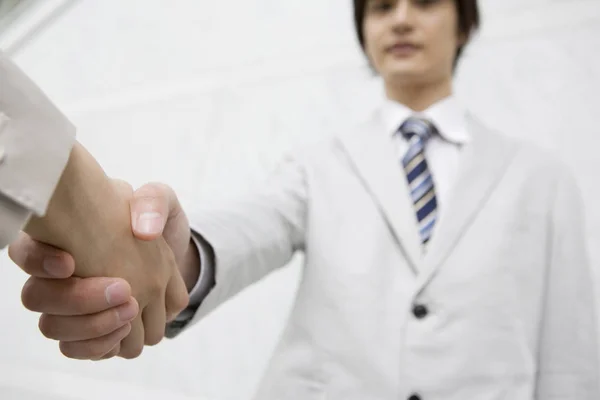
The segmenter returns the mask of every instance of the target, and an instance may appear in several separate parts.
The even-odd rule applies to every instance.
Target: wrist
[[[128,206],[127,202],[120,199],[113,184],[93,157],[80,144],[76,143],[70,154],[68,162],[51,199],[46,214],[42,217],[32,217],[24,229],[32,238],[57,247],[69,252],[76,258],[83,249],[88,249],[90,244],[94,243],[95,251],[104,251],[100,248],[104,243],[108,248],[111,238],[116,232],[109,233],[109,227],[114,227],[115,214],[121,209],[126,213],[123,221],[127,221]]]
[[[180,273],[185,283],[188,293],[192,291],[198,281],[200,276],[201,262],[198,248],[193,238],[191,238],[189,244],[188,248],[182,261],[179,266]]]

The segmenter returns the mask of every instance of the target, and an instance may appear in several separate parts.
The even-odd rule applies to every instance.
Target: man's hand
[[[72,256],[51,246],[40,243],[23,234],[9,249],[10,258],[27,273],[32,276],[24,286],[22,296],[24,305],[30,310],[42,313],[39,328],[45,336],[60,341],[60,350],[68,357],[80,359],[104,359],[118,355],[125,358],[133,358],[141,353],[139,336],[132,341],[130,330],[131,321],[141,323],[136,315],[139,307],[131,288],[135,283],[135,278],[129,283],[122,279],[95,277],[81,278],[72,276],[77,269]],[[174,318],[187,304],[187,292],[183,287],[182,274],[185,278],[185,286],[191,289],[199,277],[199,262],[197,250],[191,241],[188,221],[173,191],[167,186],[159,184],[148,184],[136,191],[130,199],[131,225],[134,235],[139,239],[150,242],[164,239],[171,249],[181,272],[173,274],[164,293],[156,292],[153,299],[145,297],[144,302],[152,304],[154,313],[171,313],[166,318]],[[149,329],[152,324],[154,329],[160,323],[160,337],[145,344],[155,344],[163,337],[165,317],[161,319],[143,318],[144,328]],[[120,190],[124,193],[131,190],[128,185],[120,183]],[[124,276],[117,270],[116,276]]]
[[[132,229],[135,237],[142,240],[153,241],[162,236],[173,252],[180,272],[188,292],[192,290],[199,277],[200,262],[197,248],[191,239],[191,232],[188,219],[173,189],[167,185],[159,183],[148,183],[134,192],[131,204],[131,213]],[[169,315],[172,319],[182,310],[178,309],[176,313]]]

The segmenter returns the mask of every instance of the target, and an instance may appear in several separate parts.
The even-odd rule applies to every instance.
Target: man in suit
[[[150,243],[141,241],[132,236],[129,220],[129,204],[131,189],[107,177],[93,157],[76,141],[74,127],[43,93],[19,68],[0,52],[0,248],[4,248],[16,238],[21,229],[39,241],[67,251],[75,257],[78,266],[71,272],[80,277],[93,276],[119,277],[124,279],[105,279],[106,292],[102,294],[113,307],[117,305],[122,326],[111,334],[120,344],[111,348],[112,354],[132,359],[140,354],[145,344],[157,344],[164,335],[164,324],[168,314],[177,313],[187,306],[188,295],[181,278],[172,251],[163,239]],[[64,278],[50,258],[42,277]],[[71,344],[65,344],[62,350],[69,354],[73,351]],[[56,287],[64,287],[65,282],[55,281]]]
[[[493,132],[463,109],[452,94],[452,75],[458,59],[479,19],[476,0],[354,0],[355,20],[359,40],[373,68],[383,77],[386,98],[374,116],[351,130],[338,133],[290,154],[261,189],[228,203],[202,207],[190,219],[199,256],[178,265],[184,276],[201,276],[186,282],[191,291],[190,307],[168,329],[170,337],[191,326],[232,296],[289,261],[297,250],[305,253],[305,264],[293,310],[255,399],[267,400],[286,399],[531,400],[600,398],[595,302],[587,250],[581,196],[571,172],[556,158],[535,147]],[[132,218],[148,208],[165,216],[166,228],[145,237],[150,240],[162,234],[170,244],[177,236],[190,234],[171,189],[149,184],[132,203]],[[57,341],[94,334],[76,320],[45,313]],[[97,312],[105,332],[118,327],[105,303],[84,300],[89,315]],[[45,252],[25,237],[13,250],[21,256],[21,265],[35,274],[40,263],[23,261],[28,248],[41,259]],[[57,310],[66,310],[69,301],[65,298],[52,302]],[[87,279],[94,292],[103,290],[98,280]]]

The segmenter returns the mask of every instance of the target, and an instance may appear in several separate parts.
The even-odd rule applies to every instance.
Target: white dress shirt
[[[438,212],[443,212],[444,204],[447,204],[449,193],[452,188],[458,173],[461,157],[461,152],[470,140],[466,125],[466,111],[459,103],[455,96],[450,96],[436,103],[423,112],[418,113],[399,103],[389,100],[384,101],[382,107],[383,119],[387,130],[386,134],[394,135],[405,120],[412,116],[420,116],[433,123],[439,132],[439,136],[435,135],[427,142],[425,150],[426,158],[434,183],[437,202]],[[398,159],[401,160],[408,149],[408,143],[402,135],[396,135]]]
[[[434,124],[440,135],[433,136],[427,143],[425,152],[428,165],[434,181],[438,212],[443,212],[443,206],[447,203],[449,195],[457,176],[460,164],[462,151],[471,139],[467,131],[466,110],[459,102],[455,96],[452,95],[434,104],[423,112],[416,112],[405,106],[393,100],[385,99],[380,106],[386,129],[382,134],[394,135],[405,120],[412,116],[417,116],[425,118]],[[190,306],[192,310],[199,305],[211,290],[214,280],[214,260],[211,260],[209,246],[196,234],[192,235],[199,250],[201,263],[201,273],[197,283],[190,293]],[[396,135],[398,157],[400,161],[408,149],[408,143],[402,135]],[[177,320],[181,321],[192,316],[189,311],[180,315]]]

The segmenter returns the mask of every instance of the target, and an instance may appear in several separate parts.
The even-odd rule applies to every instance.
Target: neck
[[[386,94],[389,99],[396,101],[404,105],[417,112],[422,112],[437,102],[452,95],[452,79],[447,79],[443,81],[423,83],[418,82],[414,83],[404,84],[404,82],[400,84],[394,84],[390,82],[386,82],[385,87]]]

